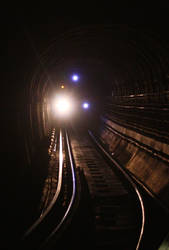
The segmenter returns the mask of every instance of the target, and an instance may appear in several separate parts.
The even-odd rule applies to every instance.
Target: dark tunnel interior
[[[108,8],[104,12],[101,7],[93,12],[76,15],[65,13],[54,8],[48,6],[6,7],[1,17],[2,49],[7,46],[7,53],[1,60],[1,65],[3,69],[1,83],[1,170],[1,225],[4,244],[10,240],[15,241],[30,224],[34,219],[47,169],[48,156],[47,151],[51,131],[56,121],[50,109],[51,100],[57,91],[58,85],[62,83],[80,100],[89,100],[91,104],[88,121],[85,117],[82,123],[78,117],[79,126],[83,126],[97,128],[101,122],[100,115],[109,115],[121,124],[129,122],[122,112],[109,114],[110,105],[130,105],[129,100],[132,96],[136,96],[138,105],[169,107],[169,34],[168,30],[169,20],[169,6],[163,5],[123,7],[114,4],[113,10]],[[151,127],[156,127],[156,137],[162,134],[167,136],[169,132],[168,127],[168,112],[159,117],[161,123],[144,124],[148,131]],[[144,115],[140,110],[139,116],[134,121],[138,130],[141,125]],[[72,83],[71,76],[75,72],[81,77],[77,83]],[[169,144],[168,139],[161,139],[161,143]],[[169,195],[166,189],[165,198]]]

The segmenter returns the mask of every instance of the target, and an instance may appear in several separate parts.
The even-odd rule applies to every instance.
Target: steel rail
[[[66,141],[66,142],[68,153],[69,160],[71,169],[72,179],[72,193],[70,201],[68,206],[60,222],[57,226],[47,238],[41,246],[40,249],[44,248],[48,243],[55,235],[59,230],[65,221],[69,214],[73,205],[75,199],[76,193],[76,182],[75,167],[73,158],[73,154],[71,149],[71,145],[67,131],[65,131]]]
[[[63,165],[63,146],[62,139],[63,141],[62,134],[62,130],[60,130],[59,141],[59,169],[58,182],[56,191],[54,196],[51,202],[46,210],[40,216],[35,222],[26,232],[23,237],[23,239],[24,239],[30,235],[44,219],[49,213],[56,202],[56,200],[57,200],[61,190],[62,184]]]
[[[141,228],[138,241],[137,242],[136,250],[139,250],[141,243],[145,226],[145,212],[144,203],[141,195],[136,185],[133,181],[129,174],[125,171],[121,165],[110,155],[98,141],[89,129],[88,132],[90,136],[95,143],[98,147],[112,163],[118,168],[129,182],[134,190],[138,198],[140,205],[140,206],[142,213],[142,219]]]

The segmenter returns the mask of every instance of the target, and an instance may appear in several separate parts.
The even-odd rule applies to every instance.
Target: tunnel
[[[138,24],[127,19],[122,24],[114,21],[121,12],[119,8],[113,12],[113,21],[111,14],[106,18],[98,14],[95,18],[93,14],[83,17],[58,16],[54,11],[46,16],[44,7],[42,12],[30,7],[26,10],[17,8],[8,13],[3,30],[3,37],[8,47],[8,55],[2,60],[1,65],[5,67],[1,81],[1,97],[2,103],[1,114],[1,150],[2,156],[1,160],[2,178],[1,211],[2,246],[7,244],[10,240],[14,242],[33,221],[37,212],[45,179],[47,175],[49,158],[48,151],[52,129],[58,122],[51,109],[52,99],[62,84],[66,87],[64,91],[70,91],[79,103],[84,100],[89,101],[90,109],[83,114],[70,117],[71,122],[81,127],[93,130],[102,141],[107,149],[120,164],[136,179],[143,185],[149,194],[157,198],[164,208],[169,210],[169,150],[169,127],[169,44],[167,8],[160,9],[157,5],[152,14],[146,14],[152,20],[156,20],[157,15],[161,18],[159,22]],[[139,18],[146,9],[134,12],[134,16]],[[78,82],[73,82],[71,76],[78,73],[79,78]]]

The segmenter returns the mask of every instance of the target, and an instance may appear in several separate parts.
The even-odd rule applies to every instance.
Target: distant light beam
[[[85,102],[84,102],[82,106],[84,109],[88,109],[89,107],[89,103]]]
[[[72,80],[74,81],[78,81],[79,80],[79,76],[75,74],[72,76]]]

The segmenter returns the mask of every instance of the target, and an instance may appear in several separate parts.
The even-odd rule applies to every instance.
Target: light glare
[[[79,78],[78,75],[73,75],[72,78],[73,81],[78,81]]]
[[[68,111],[69,107],[69,104],[67,100],[65,99],[61,99],[57,101],[56,106],[57,110],[61,113],[66,113],[64,112]]]
[[[67,116],[71,113],[72,109],[72,102],[68,97],[62,96],[60,97],[56,97],[56,98],[53,104],[54,112],[57,114],[55,115]]]
[[[84,109],[88,109],[89,108],[89,104],[86,102],[84,103],[82,104],[84,105],[82,105]]]

